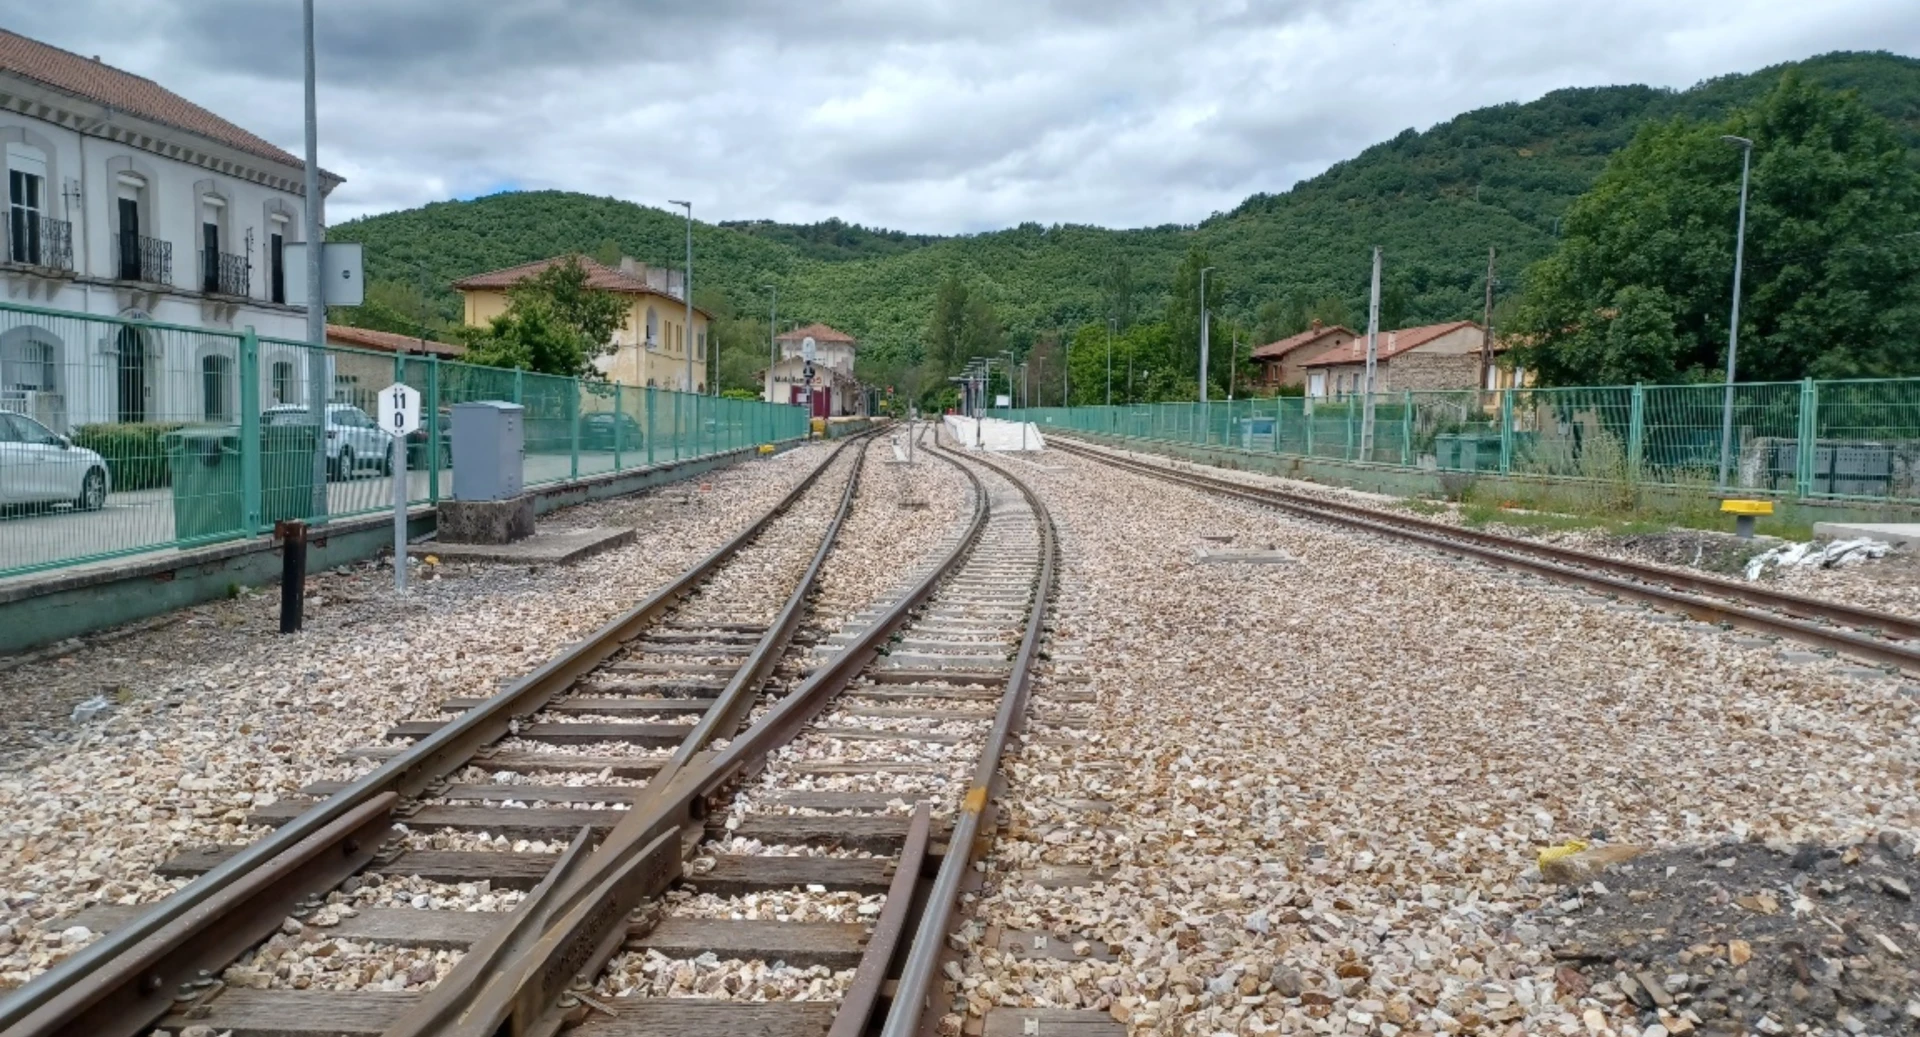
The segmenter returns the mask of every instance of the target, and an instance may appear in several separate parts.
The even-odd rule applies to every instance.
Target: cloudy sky
[[[1839,48],[1920,54],[1920,17],[1912,0],[1086,0],[317,0],[322,164],[348,178],[329,206],[331,220],[513,188],[566,188],[654,204],[691,197],[701,219],[845,220],[930,233],[984,230],[1029,220],[1131,226],[1195,221],[1256,191],[1278,191],[1409,126],[1424,128],[1473,107],[1534,98],[1556,87],[1636,82],[1673,86]],[[299,0],[67,0],[9,6],[6,27],[148,76],[299,154],[302,136]]]

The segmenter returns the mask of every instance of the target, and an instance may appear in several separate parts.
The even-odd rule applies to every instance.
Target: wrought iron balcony
[[[5,220],[5,258],[7,262],[69,273],[73,271],[72,226],[70,222],[51,218],[25,210],[14,209]]]
[[[250,295],[250,264],[247,257],[208,249],[199,249],[201,285],[203,291],[209,294],[218,294],[243,297]]]
[[[115,234],[115,272],[118,279],[159,284],[171,284],[171,242],[130,233]]]

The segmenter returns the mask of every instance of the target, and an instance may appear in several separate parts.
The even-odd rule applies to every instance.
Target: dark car
[[[423,420],[406,438],[408,445],[408,466],[415,471],[426,470],[428,459],[427,443],[429,436],[427,423]],[[439,452],[438,469],[450,469],[452,463],[451,442],[451,410],[443,407],[438,409]]]
[[[580,441],[581,448],[587,450],[612,451],[616,449],[616,436],[619,449],[630,450],[644,447],[642,430],[638,422],[630,415],[623,412],[596,412],[581,416]]]

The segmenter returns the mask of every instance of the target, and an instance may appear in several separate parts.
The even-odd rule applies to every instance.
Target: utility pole
[[[1228,400],[1230,403],[1234,398],[1236,377],[1238,328],[1236,327],[1232,334],[1230,349],[1229,387]]]
[[[1069,380],[1071,340],[1063,330],[1061,339],[1062,347],[1062,401],[1061,405],[1063,409],[1069,406],[1070,386]]]
[[[1723,141],[1743,147],[1743,162],[1737,227],[1732,309],[1730,322],[1719,468],[1719,488],[1728,488],[1732,446],[1732,421],[1734,404],[1741,283],[1743,260],[1745,215],[1753,140],[1729,135],[1721,137]]]
[[[1372,278],[1369,309],[1364,382],[1363,414],[1360,453],[1361,461],[1370,460],[1374,427],[1374,399],[1377,359],[1377,343],[1381,288],[1382,248],[1375,245],[1373,252]]]
[[[692,297],[692,265],[693,261],[691,201],[670,200],[670,204],[683,207],[686,213],[686,260],[683,289],[685,293],[686,321],[682,343],[686,356],[687,382],[684,390],[689,393],[695,392],[693,361],[694,353],[694,315]]]
[[[1206,291],[1206,276],[1215,267],[1207,267],[1200,271],[1199,282],[1200,346],[1198,399],[1203,404],[1207,402],[1208,386],[1209,318]]]
[[[777,365],[777,286],[769,284],[761,286],[771,292],[769,329],[770,359],[767,380],[767,402],[774,403],[774,369]]]
[[[1493,336],[1492,313],[1496,250],[1490,245],[1485,285],[1484,319],[1479,368],[1479,387],[1483,392],[1491,388],[1489,381],[1489,373],[1492,367],[1492,340]]]
[[[1110,408],[1112,404],[1112,352],[1113,336],[1117,318],[1110,318],[1107,340],[1106,389],[1106,406]]]
[[[315,430],[311,480],[312,494],[308,510],[310,523],[325,523],[329,508],[327,473],[326,411],[329,394],[329,357],[325,348],[326,307],[324,302],[322,204],[317,149],[317,111],[313,0],[303,0],[305,133],[304,194],[304,235],[306,243],[308,370],[308,412]],[[403,558],[395,563],[405,565]]]

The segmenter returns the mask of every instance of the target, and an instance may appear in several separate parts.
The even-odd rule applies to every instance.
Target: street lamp
[[[686,262],[683,288],[685,293],[686,319],[683,342],[687,359],[686,392],[694,392],[693,361],[694,324],[692,296],[692,263],[693,259],[691,201],[670,200],[669,204],[684,207],[686,215]]]
[[[1732,427],[1737,355],[1737,348],[1744,241],[1744,227],[1753,140],[1726,134],[1721,141],[1740,146],[1743,150],[1742,174],[1737,223],[1735,264],[1733,280],[1733,295],[1726,367],[1726,384],[1724,394],[1721,446],[1719,462],[1719,485],[1724,491],[1728,486],[1732,441]]]
[[[1011,419],[1012,404],[1014,399],[1014,391],[1013,377],[1015,370],[1015,361],[1013,351],[1004,349],[999,355],[1006,357],[1006,370],[1009,383],[1009,403],[1007,408],[1008,412],[1007,419]]]
[[[1213,266],[1201,269],[1199,278],[1200,336],[1199,400],[1203,404],[1207,402],[1207,382],[1209,337],[1208,330],[1208,312],[1206,296],[1206,275],[1215,269]]]
[[[1112,351],[1113,337],[1117,323],[1117,318],[1110,318],[1107,340],[1106,387],[1106,406],[1112,408]]]
[[[777,351],[777,286],[770,284],[760,286],[771,292],[769,327],[770,359],[767,386],[768,402],[773,403],[774,369],[778,362]]]

